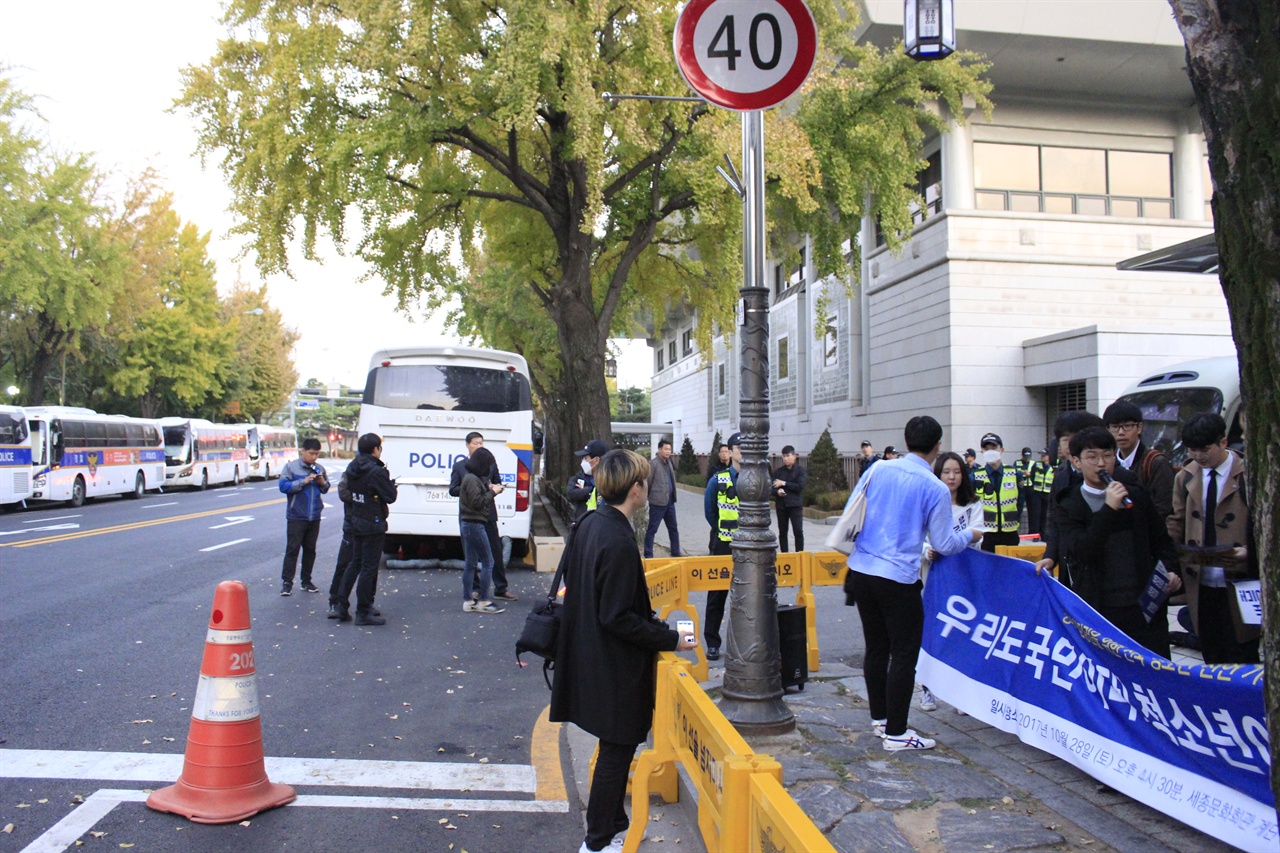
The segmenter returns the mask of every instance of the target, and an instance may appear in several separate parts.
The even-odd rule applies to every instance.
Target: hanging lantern
[[[955,51],[954,0],[904,0],[904,45],[907,55],[918,61],[943,59]]]

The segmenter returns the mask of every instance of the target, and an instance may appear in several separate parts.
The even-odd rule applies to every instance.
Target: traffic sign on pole
[[[674,37],[675,56],[680,71],[692,89],[711,103],[736,111],[760,110],[778,105],[797,91],[809,74],[816,58],[817,34],[813,15],[803,0],[691,0],[677,19]]]

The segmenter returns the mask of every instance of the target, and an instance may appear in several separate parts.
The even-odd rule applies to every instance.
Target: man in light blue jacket
[[[287,496],[287,543],[282,570],[281,596],[291,596],[300,549],[302,553],[301,586],[307,592],[318,593],[319,589],[312,582],[312,571],[315,560],[315,548],[319,533],[321,516],[324,507],[322,495],[330,489],[330,483],[324,468],[317,462],[322,446],[317,438],[303,440],[298,459],[291,460],[282,471],[278,483],[279,490]]]

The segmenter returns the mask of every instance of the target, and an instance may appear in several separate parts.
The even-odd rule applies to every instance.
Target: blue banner
[[[1037,574],[1031,563],[968,549],[933,563],[924,592],[925,627],[917,679],[942,698],[971,715],[1071,763],[1115,789],[1244,850],[1276,850],[1280,839],[1269,779],[1269,740],[1263,702],[1263,668],[1259,665],[1178,665],[1139,646],[1047,573]]]

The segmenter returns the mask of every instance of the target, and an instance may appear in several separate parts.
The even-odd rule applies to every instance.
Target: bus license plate
[[[424,487],[422,490],[423,500],[429,502],[457,502],[458,499],[450,496],[447,487]]]

